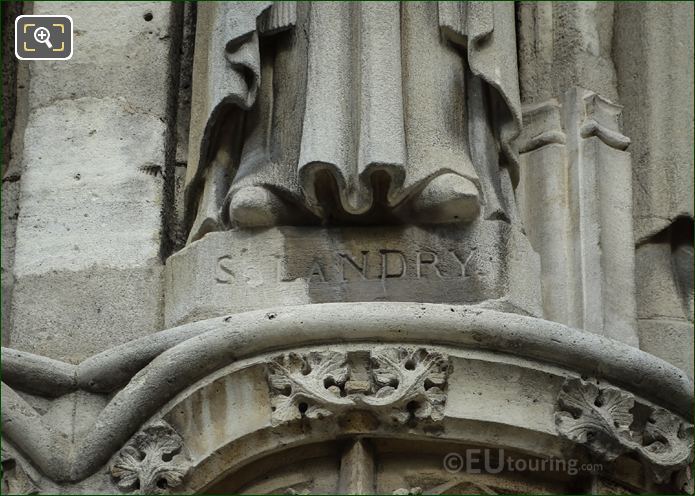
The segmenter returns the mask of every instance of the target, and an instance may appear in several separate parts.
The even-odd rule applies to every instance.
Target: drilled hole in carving
[[[302,402],[298,404],[298,409],[301,414],[304,415],[308,409],[308,404],[304,402]]]
[[[416,365],[415,361],[412,359],[408,359],[405,364],[405,368],[408,370],[414,370]]]
[[[163,453],[161,457],[163,461],[167,462],[172,460],[173,458],[173,454],[171,453]]]
[[[156,484],[158,488],[165,489],[168,487],[167,481],[163,478],[159,478],[161,479],[158,479]]]
[[[411,415],[415,413],[415,412],[419,407],[420,406],[418,402],[414,401],[410,401],[406,406],[407,411],[411,414]]]
[[[153,14],[151,12],[147,12],[143,15],[143,19],[147,22],[153,21],[152,20],[153,18]]]
[[[647,422],[651,424],[655,424],[657,422],[651,417],[649,418],[648,418]]]
[[[424,382],[424,389],[427,391],[433,387],[437,387],[437,385],[428,378]]]
[[[335,382],[334,378],[329,376],[324,379],[324,387],[327,389],[333,386],[337,386],[336,382]]]
[[[599,408],[603,406],[603,403],[600,398],[598,398],[594,401],[594,405]]]

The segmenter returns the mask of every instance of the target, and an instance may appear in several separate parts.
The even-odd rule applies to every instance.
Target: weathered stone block
[[[175,7],[171,2],[133,2],[121,3],[85,2],[34,2],[34,14],[56,14],[71,15],[74,25],[74,53],[69,62],[59,61],[43,61],[31,64],[30,107],[35,108],[46,106],[56,101],[86,97],[105,98],[123,98],[133,113],[148,114],[157,118],[166,119],[170,81],[170,51],[172,43],[172,11]]]
[[[525,237],[503,222],[481,222],[459,229],[410,227],[321,229],[287,227],[253,231],[213,232],[168,259],[166,273],[166,325],[171,326],[204,318],[279,305],[349,301],[403,301],[473,303],[494,300],[494,306],[540,315],[540,296],[537,255],[532,251]]]
[[[33,145],[25,150],[14,271],[17,286],[14,295],[12,345],[56,358],[79,360],[101,350],[158,329],[160,324],[160,246],[162,186],[161,174],[154,174],[163,163],[165,126],[159,119],[129,112],[122,100],[84,98],[74,101],[64,101],[33,111],[24,138]]]

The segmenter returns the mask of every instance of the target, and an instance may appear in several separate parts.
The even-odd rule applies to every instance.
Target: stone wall
[[[436,2],[420,3],[219,2],[3,2],[2,366],[3,493],[373,493],[412,494],[595,493],[693,493],[693,5],[674,2]],[[7,49],[15,16],[22,13],[71,15],[74,23],[74,55],[70,61],[15,61]],[[489,454],[500,471],[479,465]]]
[[[175,147],[175,107],[179,71],[182,7],[158,3],[124,5],[40,3],[34,5],[35,14],[65,13],[72,16],[75,24],[76,53],[69,62],[30,63],[29,67],[28,116],[24,133],[14,267],[15,280],[9,345],[74,363],[102,350],[162,328],[163,295],[162,280],[164,236],[164,212],[170,210],[165,193],[165,172],[172,173]]]

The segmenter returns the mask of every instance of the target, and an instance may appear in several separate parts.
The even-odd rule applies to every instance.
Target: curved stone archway
[[[562,493],[582,492],[591,486],[591,473],[578,478],[573,468],[556,460],[534,458],[502,449],[443,442],[406,439],[389,439],[354,436],[346,436],[336,440],[286,449],[260,459],[227,476],[204,490],[208,494],[276,494],[280,493],[309,494],[349,493],[408,494],[425,494]],[[515,467],[527,469],[515,471]]]
[[[533,318],[509,315],[479,308],[427,304],[372,303],[315,305],[241,314],[184,325],[114,349],[75,366],[60,365],[29,355],[7,351],[3,407],[4,435],[50,478],[75,483],[105,474],[122,490],[202,492],[260,462],[292,448],[337,440],[364,439],[411,443],[407,449],[443,444],[503,450],[533,458],[575,459],[579,461],[646,465],[650,482],[641,479],[641,470],[625,470],[617,482],[631,488],[670,487],[690,458],[692,426],[681,417],[688,414],[693,385],[676,369],[627,345]],[[44,391],[52,381],[66,389],[97,397],[110,390],[113,396],[97,414],[90,429],[71,445],[30,406],[31,396],[17,394],[13,389],[37,392],[34,381],[23,382],[26,370],[44,371]],[[632,370],[638,366],[651,373],[649,379],[635,385]],[[75,458],[50,459],[50,449],[70,450]],[[43,432],[40,440],[24,433]]]

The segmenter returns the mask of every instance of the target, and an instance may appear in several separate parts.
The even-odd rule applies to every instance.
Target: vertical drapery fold
[[[393,2],[375,2],[373,3],[359,3],[360,23],[359,66],[360,70],[359,127],[359,151],[357,173],[361,188],[371,193],[369,181],[370,169],[387,169],[394,184],[402,185],[406,160],[402,81],[401,52],[401,4]]]
[[[403,10],[402,29],[404,70],[403,79],[408,164],[406,177],[402,188],[407,191],[436,176],[450,172],[464,177],[477,183],[477,175],[471,163],[466,132],[465,84],[465,66],[460,51],[441,37],[436,4],[413,2],[405,2],[401,5]]]
[[[309,207],[318,208],[318,200],[315,188],[316,173],[327,167],[338,171],[334,175],[343,193],[349,186],[341,172],[349,170],[354,147],[353,131],[351,115],[353,105],[352,94],[354,75],[351,62],[352,12],[356,7],[347,2],[328,2],[324,4],[312,4],[310,8],[306,105],[303,122],[296,125],[303,125],[302,141],[298,167],[301,185]]]
[[[210,114],[200,146],[199,161],[194,160],[186,178],[189,202],[212,197],[199,193],[206,174],[200,169],[214,163],[214,149],[224,137],[212,131],[220,119],[245,113],[243,143],[238,166],[229,164],[232,181],[227,199],[244,188],[252,209],[262,209],[266,197],[277,213],[298,207],[318,219],[355,217],[380,208],[399,209],[396,216],[407,215],[407,203],[420,196],[436,207],[437,199],[454,206],[460,193],[494,203],[487,193],[503,194],[500,187],[480,184],[502,180],[497,176],[481,177],[479,171],[507,165],[499,174],[516,178],[516,162],[511,143],[520,126],[513,6],[502,2],[372,3],[318,2],[307,4],[247,4],[204,7],[202,11],[213,10],[213,34],[205,63],[224,52],[225,68],[210,70],[206,88]],[[493,133],[492,140],[502,154],[472,156],[469,141],[470,119],[485,119]],[[491,90],[480,96],[490,102],[476,108],[485,115],[471,116],[465,101],[471,73]],[[272,215],[262,217],[270,223],[294,222]],[[386,193],[375,184],[386,184],[390,184]],[[280,204],[269,195],[285,199]],[[226,219],[233,226],[238,219]]]

